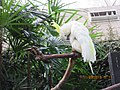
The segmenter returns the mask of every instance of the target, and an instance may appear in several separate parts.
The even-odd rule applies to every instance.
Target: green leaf
[[[65,17],[66,13],[66,11],[61,18],[59,24],[60,25],[61,25]]]
[[[83,16],[79,16],[76,20],[76,21],[80,20]]]
[[[10,14],[11,13],[15,11],[15,8],[16,10],[20,3],[20,0],[17,1],[17,2],[11,10]]]
[[[9,19],[10,20],[15,16],[21,11],[26,8],[27,4],[24,5],[18,9],[15,13],[10,16]]]
[[[76,11],[64,22],[66,23],[70,21],[76,14],[78,11]]]
[[[11,23],[8,25],[30,25],[32,24],[26,23]]]
[[[90,34],[91,38],[94,38],[103,36],[102,33],[98,32],[94,34]]]
[[[31,13],[28,12],[24,14],[17,17],[10,20],[9,21],[8,23],[10,23],[20,19],[28,15],[29,14]]]
[[[6,4],[9,4],[5,7],[8,7],[6,8],[8,13],[10,12],[11,7],[13,4],[14,3],[13,0],[10,0],[10,2]]]
[[[89,29],[90,32],[97,28],[96,24],[95,26],[93,26],[90,28]]]
[[[85,27],[88,21],[88,19],[86,19],[84,23]]]

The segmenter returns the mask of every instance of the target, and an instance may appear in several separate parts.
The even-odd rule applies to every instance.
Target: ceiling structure
[[[65,3],[69,3],[74,2],[76,3],[70,5],[70,6],[67,7],[71,8],[88,8],[97,7],[110,6],[120,5],[120,0],[81,0],[83,1],[79,0],[68,0],[64,1],[61,2]]]
[[[111,6],[120,5],[120,0],[61,0],[61,2],[66,4],[71,3],[73,3],[66,7],[69,8],[75,8],[73,9],[82,8],[87,8],[98,7]],[[35,2],[35,1],[39,1],[43,3],[46,3],[48,1],[46,0],[29,0]],[[26,0],[20,0],[24,3],[25,3],[28,1]],[[35,3],[34,2],[34,4],[35,4]],[[36,4],[37,4],[37,3],[36,2]]]

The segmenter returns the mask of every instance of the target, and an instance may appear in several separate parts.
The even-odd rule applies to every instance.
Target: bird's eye
[[[65,37],[67,36],[66,34]]]

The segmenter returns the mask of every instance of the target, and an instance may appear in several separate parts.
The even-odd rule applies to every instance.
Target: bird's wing
[[[94,45],[90,36],[89,37],[89,32],[87,28],[82,24],[80,23],[75,23],[77,24],[73,24],[71,28],[71,34],[74,35],[75,39],[77,39],[81,47],[82,52],[81,50],[82,56],[84,61],[87,62],[89,61],[94,62],[96,60],[96,56],[94,55],[96,55],[96,51],[95,50]]]
[[[80,43],[81,51],[80,52],[82,55],[84,62],[88,62],[90,66],[90,68],[93,74],[94,74],[93,69],[91,63],[92,62],[96,61],[96,52],[94,46],[94,45],[90,36],[89,35],[89,31],[88,30],[83,24],[79,23],[76,23],[72,25],[71,30],[71,35],[73,35],[74,36],[77,41],[78,39],[79,45]]]

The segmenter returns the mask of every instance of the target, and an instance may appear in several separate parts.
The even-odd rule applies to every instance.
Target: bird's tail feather
[[[92,74],[94,75],[95,74],[93,70],[91,62],[89,60],[89,64]]]

